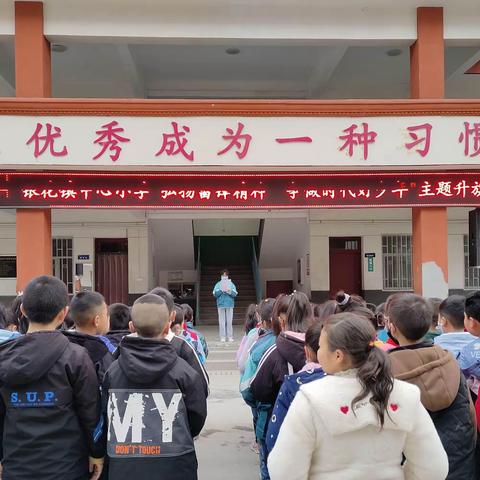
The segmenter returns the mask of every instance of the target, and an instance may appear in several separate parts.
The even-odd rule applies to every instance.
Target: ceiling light
[[[240,49],[236,47],[230,47],[226,49],[225,52],[226,53],[229,55],[236,55],[240,53]]]
[[[66,51],[68,47],[62,44],[51,44],[51,49],[53,52],[62,53]]]
[[[401,55],[403,53],[401,49],[395,48],[396,49],[391,49],[386,52],[387,56],[391,57],[395,57]]]

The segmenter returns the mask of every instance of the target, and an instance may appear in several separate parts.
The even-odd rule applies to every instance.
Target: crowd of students
[[[237,353],[241,395],[251,410],[262,480],[343,480],[365,478],[380,479],[467,480],[480,478],[477,438],[478,393],[480,382],[480,291],[466,298],[456,294],[443,300],[423,298],[412,293],[396,293],[377,308],[366,303],[361,297],[340,292],[336,299],[314,306],[301,291],[252,305],[246,314],[245,335]],[[138,479],[196,480],[198,468],[193,439],[199,435],[206,420],[209,380],[203,364],[209,352],[205,338],[193,328],[191,307],[176,305],[170,291],[160,287],[137,299],[132,307],[120,304],[107,305],[100,293],[84,291],[69,299],[65,285],[55,277],[44,276],[33,279],[8,309],[0,307],[0,472],[1,480],[106,479]]]
[[[336,299],[317,305],[311,304],[305,293],[295,292],[249,307],[245,324],[245,335],[236,356],[241,375],[240,390],[243,398],[252,411],[255,434],[254,450],[258,451],[260,462],[260,478],[264,480],[341,480],[371,478],[379,479],[470,480],[480,478],[480,457],[477,445],[477,417],[480,413],[480,404],[477,400],[480,382],[480,291],[466,297],[454,294],[446,299],[427,299],[411,293],[392,294],[385,303],[377,307],[367,303],[360,297],[339,292]]]
[[[136,300],[131,308],[121,304],[107,306],[101,294],[89,291],[78,293],[70,302],[65,284],[54,277],[42,276],[32,280],[9,309],[0,308],[0,479],[5,480],[64,480],[154,478],[193,480],[197,478],[197,463],[193,439],[200,433],[207,416],[208,377],[202,364],[208,354],[205,339],[185,322],[185,318],[192,320],[191,307],[175,305],[173,296],[168,290],[159,287]],[[172,323],[177,334],[172,333]]]

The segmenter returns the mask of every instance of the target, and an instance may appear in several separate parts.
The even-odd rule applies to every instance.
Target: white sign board
[[[480,117],[441,116],[383,117],[350,118],[346,117],[134,117],[64,116],[41,117],[0,115],[0,163],[3,168],[69,168],[82,167],[118,170],[140,168],[153,168],[164,169],[210,167],[260,168],[265,167],[347,169],[351,167],[423,167],[457,165],[466,168],[478,168],[480,159]]]

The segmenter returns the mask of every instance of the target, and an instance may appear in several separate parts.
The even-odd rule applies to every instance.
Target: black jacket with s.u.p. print
[[[169,341],[148,339],[132,336],[123,339],[119,347],[119,356],[106,373],[102,390],[104,411],[108,428],[107,453],[109,457],[109,479],[119,480],[137,478],[164,478],[170,480],[197,480],[197,463],[193,440],[200,432],[206,419],[206,396],[203,386],[203,379],[181,358],[177,355],[174,348]]]
[[[2,480],[55,480],[59,479],[84,480],[90,478],[88,456],[104,457],[104,436],[102,432],[99,385],[93,363],[84,348],[70,343],[60,331],[45,331],[25,335],[0,345],[0,434],[0,458],[3,469]]]

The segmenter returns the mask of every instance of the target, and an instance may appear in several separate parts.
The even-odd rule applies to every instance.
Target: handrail
[[[262,293],[263,288],[262,287],[261,277],[258,262],[256,251],[255,242],[254,237],[251,237],[252,241],[252,269],[254,280],[256,293],[257,305],[261,301],[263,296]]]
[[[201,272],[200,249],[200,245],[201,239],[202,238],[198,237],[197,261],[196,268],[197,266],[197,283],[196,300],[196,304],[195,319],[197,325],[200,319],[200,296]]]

